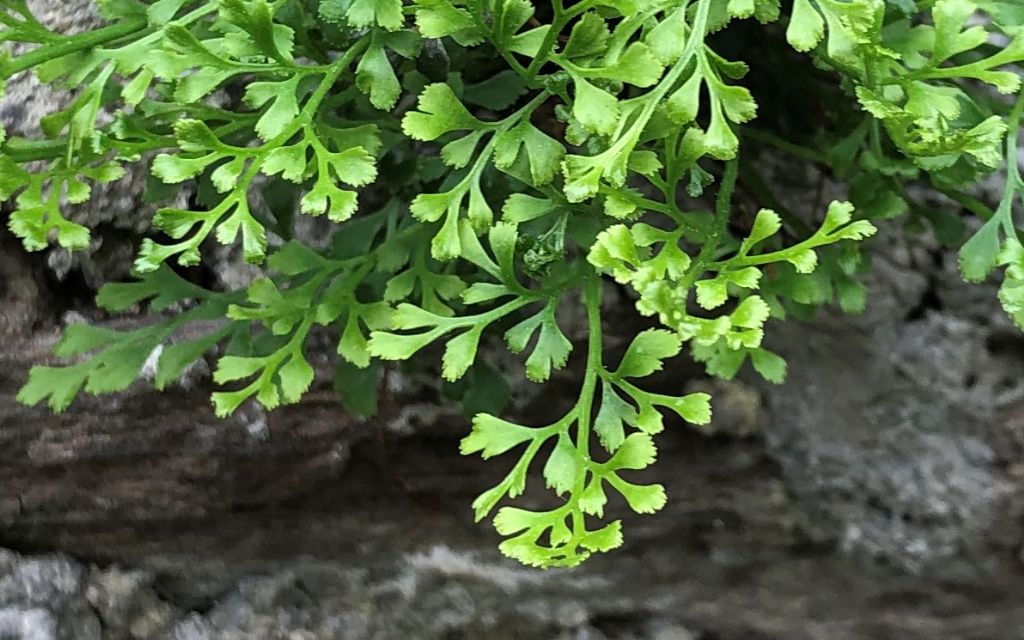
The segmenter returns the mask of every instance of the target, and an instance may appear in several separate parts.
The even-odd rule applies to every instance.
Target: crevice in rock
[[[909,309],[904,317],[904,322],[912,322],[924,319],[929,312],[941,312],[944,308],[942,300],[939,294],[939,283],[936,277],[929,276],[927,280],[927,285],[916,305]]]

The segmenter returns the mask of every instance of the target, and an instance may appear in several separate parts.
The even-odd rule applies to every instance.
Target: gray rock
[[[0,307],[0,337],[5,339],[26,336],[32,331],[38,321],[45,316],[45,302],[29,258],[25,255],[19,243],[4,229],[0,227]]]
[[[876,259],[867,315],[854,319],[826,316],[808,325],[792,324],[774,329],[769,342],[790,361],[790,378],[782,387],[766,390],[769,413],[767,441],[806,513],[810,532],[820,540],[838,540],[843,548],[887,560],[907,570],[956,579],[1003,570],[1012,550],[1023,539],[1019,525],[1024,505],[1021,481],[1006,472],[1006,464],[1020,464],[1020,450],[1005,451],[1007,420],[1000,415],[1024,392],[1024,362],[1018,353],[992,348],[992,340],[1003,331],[971,319],[979,313],[999,327],[1002,313],[991,289],[977,306],[943,305],[941,309],[920,308],[920,317],[905,318],[929,296],[927,270],[916,268],[913,248],[887,248],[886,255]]]
[[[24,558],[13,552],[0,549],[0,603],[30,607],[61,604],[76,596],[82,588],[83,572],[80,566],[63,557]]]
[[[153,576],[139,570],[125,570],[115,566],[103,571],[93,571],[85,591],[86,598],[101,620],[105,633],[104,638],[112,640],[139,640],[161,637],[180,614],[175,608],[159,599],[153,590]]]
[[[11,638],[15,640],[101,640],[101,624],[83,596],[86,571],[82,566],[63,556],[45,556],[27,558],[6,550],[0,550],[0,638]]]
[[[57,640],[57,622],[52,613],[43,609],[22,609],[6,607],[8,608],[0,608],[0,637],[16,640]]]

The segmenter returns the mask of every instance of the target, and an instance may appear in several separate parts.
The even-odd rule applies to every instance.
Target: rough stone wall
[[[953,282],[952,253],[938,253],[939,266],[931,256],[891,250],[876,257],[869,309],[863,318],[825,317],[810,325],[792,324],[776,328],[769,339],[790,361],[790,377],[784,386],[764,393],[772,417],[764,435],[790,486],[806,508],[815,535],[840,542],[843,548],[887,560],[907,570],[956,581],[1021,564],[1020,550],[1024,537],[1024,486],[1021,421],[1024,393],[1024,335],[1011,326],[995,302],[995,291],[982,286],[980,292]],[[890,236],[881,242],[896,244],[900,240]]]
[[[663,435],[659,463],[649,473],[667,486],[671,503],[655,517],[630,516],[615,504],[612,514],[626,516],[627,546],[576,571],[531,572],[499,557],[489,528],[472,523],[468,503],[504,469],[456,454],[466,423],[423,381],[405,384],[396,415],[365,423],[345,418],[330,390],[318,390],[303,404],[270,415],[251,411],[223,423],[210,414],[203,377],[188,387],[157,395],[141,384],[122,395],[80,403],[63,417],[17,406],[12,397],[30,363],[42,358],[54,334],[41,329],[7,337],[0,352],[0,544],[27,553],[60,551],[71,556],[5,554],[0,559],[0,620],[15,638],[143,638],[184,640],[366,638],[817,640],[1015,640],[1024,634],[1021,488],[1020,347],[990,298],[978,297],[970,310],[946,296],[966,288],[942,285],[937,304],[924,283],[946,272],[878,257],[868,315],[853,319],[825,314],[813,323],[773,327],[773,345],[791,361],[791,378],[781,387],[762,387],[753,381],[716,384],[717,418],[711,436],[678,426]],[[933,299],[907,318],[908,301]],[[690,385],[676,370],[663,383]]]

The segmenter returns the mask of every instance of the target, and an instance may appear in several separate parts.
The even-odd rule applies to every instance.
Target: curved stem
[[[590,441],[593,404],[598,374],[602,366],[602,347],[603,343],[600,311],[603,281],[597,274],[593,273],[588,276],[584,286],[583,296],[587,312],[588,332],[587,366],[576,410],[577,430],[576,446],[581,462],[572,492],[573,497],[579,497],[585,489],[586,478],[590,467],[589,445]],[[585,533],[585,523],[582,511],[577,509],[573,511],[573,534],[578,538]]]
[[[830,164],[824,153],[811,148],[788,141],[771,132],[753,127],[744,127],[743,132],[744,138],[769,146],[794,156],[812,162],[828,166]]]
[[[738,161],[734,159],[726,163],[725,170],[717,196],[714,217],[710,232],[703,245],[698,255],[693,261],[681,283],[681,291],[688,291],[712,262],[728,223],[732,200],[732,196],[738,173]]]
[[[985,203],[978,198],[954,188],[943,185],[932,179],[931,183],[932,187],[964,208],[986,221],[992,217],[994,213]]]
[[[14,59],[6,66],[1,69],[5,77],[9,77],[29,69],[45,62],[99,46],[115,41],[141,31],[147,27],[147,21],[143,18],[135,18],[99,29],[64,38],[59,44],[42,46]]]
[[[642,110],[629,127],[605,153],[615,155],[636,144],[642,132],[667,94],[672,89],[704,43],[711,4],[710,0],[698,0],[693,26],[685,49],[682,55],[658,85],[655,90],[643,96],[644,106]]]
[[[1024,185],[1020,173],[1018,148],[1022,117],[1024,117],[1024,94],[1023,92],[1016,102],[1009,116],[1009,125],[1006,142],[1007,174],[1003,198],[996,215],[1003,214],[1004,229],[1008,236],[1016,236],[1016,231],[1013,220],[1013,209],[1012,202],[1015,195]]]

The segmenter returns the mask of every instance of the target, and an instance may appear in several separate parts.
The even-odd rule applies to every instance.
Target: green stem
[[[506,62],[517,74],[525,79],[527,75],[527,69],[515,59],[514,55],[510,52],[501,47],[493,36],[495,32],[501,32],[504,19],[503,5],[497,5],[494,10],[492,20],[494,27],[493,29],[489,27],[484,17],[481,6],[470,12],[479,29],[484,32],[489,34],[489,39],[496,50]]]
[[[212,13],[218,10],[218,3],[212,2],[208,2],[179,18],[171,21],[167,26],[175,25],[180,26],[187,26]],[[156,29],[151,33],[139,39],[133,43],[134,45],[151,44],[157,43],[163,37],[164,29]]]
[[[1003,196],[994,215],[1001,216],[1004,233],[1010,237],[1016,237],[1017,233],[1013,218],[1013,201],[1016,195],[1024,186],[1020,172],[1018,146],[1021,127],[1021,121],[1024,116],[1024,92],[1018,98],[1009,116],[1009,124],[1006,141],[1006,151],[1007,173]]]
[[[257,160],[253,165],[257,172],[262,161],[271,151],[282,146],[298,132],[312,123],[312,119],[334,85],[343,72],[350,66],[354,58],[360,55],[369,45],[369,37],[363,37],[358,41],[340,58],[329,66],[320,83],[303,107],[299,114],[289,126],[277,136],[263,145],[252,150]]]
[[[738,161],[734,159],[727,162],[725,166],[725,170],[722,181],[716,200],[715,212],[717,227],[723,228],[728,219],[731,208],[732,198],[733,192],[736,184],[738,172]]]
[[[2,70],[5,76],[9,77],[51,60],[56,59],[78,52],[94,48],[120,39],[141,31],[147,27],[147,21],[143,18],[136,18],[95,30],[64,38],[59,44],[42,46],[14,59]]]
[[[31,162],[54,160],[65,156],[68,144],[67,136],[55,139],[43,140],[14,138],[0,145],[0,154],[20,164]],[[153,135],[150,139],[139,142],[133,142],[126,140],[113,140],[109,146],[123,153],[141,154],[166,149],[173,149],[177,147],[177,141],[174,137]],[[223,138],[251,125],[249,119],[238,119],[213,130],[217,138]],[[248,151],[248,148],[224,144],[225,149]]]
[[[647,124],[660,102],[674,86],[693,58],[697,56],[698,50],[704,45],[711,2],[707,0],[699,0],[696,10],[691,34],[682,55],[662,81],[654,93],[654,97],[645,107],[638,121],[642,121],[641,128]]]
[[[300,121],[310,117],[314,114],[340,76],[351,64],[354,59],[363,53],[370,43],[369,37],[363,37],[347,50],[343,56],[329,66],[322,81],[304,106],[297,119]],[[303,123],[297,122],[292,133],[299,130]]]
[[[505,131],[513,126],[518,125],[524,117],[528,117],[548,99],[551,95],[551,91],[545,90],[537,94],[531,101],[511,115],[507,117],[495,124],[495,128],[501,131]]]
[[[738,161],[734,159],[726,163],[725,170],[717,196],[713,222],[708,236],[705,240],[698,255],[694,260],[680,284],[683,291],[688,291],[712,262],[728,223],[732,200],[732,196],[736,183],[738,171]]]
[[[986,221],[992,217],[994,213],[986,204],[976,197],[953,188],[942,185],[933,180],[932,185],[935,189],[961,206]]]
[[[528,84],[532,86],[536,82],[536,77],[542,67],[549,59],[551,52],[558,37],[567,24],[574,18],[587,10],[596,3],[596,0],[584,0],[567,10],[559,0],[553,3],[554,14],[551,25],[534,58],[526,70]]]
[[[1021,183],[1021,178],[1018,160],[1019,156],[1018,148],[1018,144],[1022,123],[1022,117],[1024,117],[1024,92],[1018,98],[1009,116],[1009,121],[1007,137],[1007,159],[1008,165],[1007,169],[1010,179],[1017,183]]]
[[[571,495],[578,498],[585,489],[586,478],[591,462],[589,452],[593,404],[598,374],[602,367],[602,348],[603,344],[601,318],[602,279],[596,274],[591,273],[584,284],[583,296],[587,312],[588,328],[587,366],[576,410],[577,431],[576,448],[581,462]],[[578,538],[586,532],[583,514],[578,508],[573,513],[573,534]]]
[[[68,142],[66,138],[52,140],[29,140],[13,139],[0,146],[0,154],[9,158],[19,164],[23,163],[60,158],[66,153]]]
[[[530,63],[526,70],[526,80],[529,85],[534,82],[537,74],[542,66],[547,60],[556,40],[567,21],[563,15],[563,6],[561,0],[557,0],[552,3],[554,14],[552,22],[534,58]]]
[[[770,132],[750,127],[744,127],[743,132],[744,138],[751,139],[764,145],[772,147],[796,157],[820,164],[828,165],[829,163],[824,153],[818,151],[786,140]]]
[[[608,154],[613,156],[636,144],[655,111],[667,94],[674,86],[691,61],[697,54],[698,48],[704,46],[708,17],[711,4],[710,0],[699,0],[695,15],[693,27],[683,54],[659,84],[655,90],[641,97],[645,103],[643,109],[624,134],[607,150],[601,155]]]
[[[800,243],[787,248],[772,252],[750,256],[735,257],[726,261],[718,262],[707,265],[711,270],[720,270],[728,267],[732,269],[753,266],[760,266],[780,262],[787,261],[792,257],[806,250],[831,244],[835,242],[826,235],[812,237]]]

